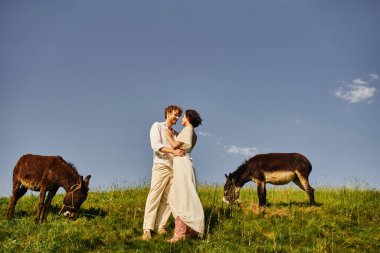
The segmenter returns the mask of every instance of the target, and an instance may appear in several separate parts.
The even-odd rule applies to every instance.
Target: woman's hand
[[[171,127],[170,129],[168,128],[166,132],[166,137],[170,144],[172,148],[176,150],[176,149],[180,149],[183,144],[182,142],[176,141],[174,139],[174,135],[175,137],[176,133]],[[183,156],[179,154],[180,155],[174,155],[177,156]]]

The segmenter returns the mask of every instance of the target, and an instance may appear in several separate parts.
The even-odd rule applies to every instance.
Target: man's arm
[[[185,151],[180,149],[176,149],[165,147],[162,148],[158,150],[161,151],[159,152],[171,154],[175,156],[183,156],[185,155]]]

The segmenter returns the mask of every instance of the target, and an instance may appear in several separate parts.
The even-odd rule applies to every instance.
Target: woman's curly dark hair
[[[195,128],[202,124],[202,119],[199,114],[199,113],[194,110],[190,109],[185,111],[185,115],[189,121],[191,125]]]

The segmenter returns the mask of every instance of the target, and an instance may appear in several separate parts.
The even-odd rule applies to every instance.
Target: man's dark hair
[[[164,111],[165,115],[165,119],[167,118],[167,114],[173,112],[173,111],[177,111],[179,112],[179,116],[183,115],[182,114],[182,108],[176,105],[170,105],[166,107]]]

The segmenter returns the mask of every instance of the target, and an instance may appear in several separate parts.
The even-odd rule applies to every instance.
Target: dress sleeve
[[[184,143],[181,148],[184,149],[186,149],[191,148],[192,144],[192,136],[193,132],[191,128],[189,127],[185,127],[179,134],[176,139],[176,141],[178,141]]]

